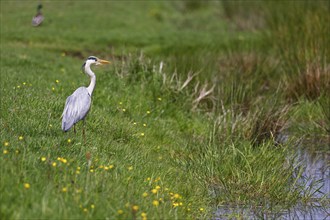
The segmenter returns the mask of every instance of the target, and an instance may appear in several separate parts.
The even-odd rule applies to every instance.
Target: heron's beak
[[[100,60],[102,59],[98,60],[99,64],[101,65],[105,64],[109,64],[112,62],[105,60]]]

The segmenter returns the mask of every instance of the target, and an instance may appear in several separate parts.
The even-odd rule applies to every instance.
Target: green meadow
[[[302,141],[316,140],[323,146],[320,150],[329,153],[330,117],[330,73],[329,2],[325,1],[131,1],[42,1],[45,19],[41,27],[32,27],[31,21],[39,1],[1,1],[1,64],[0,93],[1,99],[0,142],[0,219],[211,219],[218,206],[247,206],[277,213],[292,207],[303,200],[306,204],[312,200],[314,191],[309,191],[300,180],[302,166],[294,162],[296,151]],[[86,119],[86,141],[82,135],[83,122],[76,125],[76,133],[71,130],[65,134],[61,129],[61,116],[66,98],[81,86],[88,86],[89,78],[81,70],[81,66],[90,54],[111,61],[111,65],[92,67],[97,79],[91,109]],[[244,218],[243,213],[231,213],[226,217],[237,219]],[[318,202],[324,206],[330,205],[329,197],[325,196]]]

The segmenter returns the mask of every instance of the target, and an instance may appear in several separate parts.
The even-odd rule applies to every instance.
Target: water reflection
[[[234,208],[234,207],[223,206],[219,207],[214,216],[213,220],[237,219],[265,219],[288,220],[330,220],[330,215],[329,208],[323,207],[322,206],[316,207],[315,204],[312,206],[298,206],[290,210],[274,211],[269,210],[267,211],[253,207],[247,208],[238,207]]]
[[[313,193],[313,198],[321,198],[325,195],[330,200],[330,150],[328,145],[326,149],[315,150],[308,148],[300,148],[298,151],[298,159],[305,167],[304,171],[300,179],[301,183],[305,183],[307,190]]]
[[[312,149],[307,147],[298,149],[296,157],[296,165],[303,165],[303,171],[299,180],[301,185],[305,187],[301,192],[307,197],[311,198],[311,201],[307,204],[298,204],[293,208],[286,210],[276,211],[266,207],[244,207],[240,206],[236,207],[223,206],[219,207],[215,213],[214,218],[218,220],[227,219],[275,219],[290,220],[294,219],[305,220],[322,220],[320,219],[330,220],[330,147],[328,143],[316,149],[315,150],[315,142]]]

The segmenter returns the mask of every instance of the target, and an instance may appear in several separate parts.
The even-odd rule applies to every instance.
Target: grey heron
[[[111,62],[104,60],[100,59],[94,56],[89,56],[85,62],[82,67],[82,69],[90,78],[90,83],[88,87],[80,87],[71,95],[67,98],[62,116],[62,129],[65,133],[73,126],[81,120],[85,123],[85,118],[90,110],[91,104],[91,97],[96,84],[96,77],[94,73],[91,69],[91,65],[95,64],[96,65],[108,64]],[[83,125],[83,135],[85,140],[85,131]]]

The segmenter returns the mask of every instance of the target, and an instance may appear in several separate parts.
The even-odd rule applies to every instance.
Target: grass
[[[275,6],[270,2],[257,2],[255,8],[244,3],[187,1],[163,2],[154,1],[121,3],[112,1],[99,4],[77,1],[44,3],[45,22],[40,28],[32,28],[30,24],[37,2],[1,1],[1,153],[0,216],[4,219],[40,218],[119,219],[179,219],[210,218],[218,205],[269,207],[276,211],[288,208],[305,198],[294,174],[299,170],[288,157],[298,139],[314,136],[327,142],[329,135],[327,103],[329,99],[329,46],[325,27],[330,16],[327,7],[290,4],[287,8],[284,3]],[[82,123],[77,125],[77,135],[72,132],[64,133],[60,130],[61,115],[66,97],[80,86],[88,84],[88,78],[80,72],[81,65],[89,54],[111,60],[112,65],[102,68],[94,68],[97,78],[92,107],[87,120],[87,139],[85,144],[81,135]],[[290,141],[283,143],[278,140],[282,132],[290,132]],[[303,35],[295,34],[299,28],[307,32]],[[252,13],[261,8],[270,13]]]

